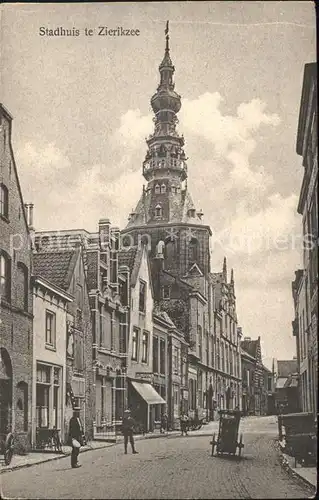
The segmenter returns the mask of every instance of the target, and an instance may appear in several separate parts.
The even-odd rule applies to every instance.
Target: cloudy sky
[[[185,136],[189,175],[188,185],[198,209],[203,208],[206,223],[212,227],[211,261],[214,272],[221,269],[223,256],[227,255],[229,268],[234,267],[238,316],[245,336],[261,336],[264,361],[270,367],[272,357],[286,359],[295,355],[295,343],[291,333],[293,314],[291,284],[295,269],[301,266],[301,222],[296,210],[302,177],[301,159],[295,153],[296,137],[304,64],[315,60],[315,15],[313,2],[197,2],[92,4],[2,4],[1,77],[1,100],[13,116],[13,145],[25,201],[35,203],[35,225],[38,230],[81,228],[95,231],[99,217],[109,217],[114,225],[124,227],[129,212],[137,203],[143,184],[141,169],[146,150],[145,137],[152,132],[151,95],[155,92],[159,79],[158,66],[163,56],[165,21],[170,19],[171,55],[176,69],[175,76],[176,90],[183,98],[179,129]],[[140,37],[111,37],[97,35],[98,27],[140,29]],[[80,29],[79,37],[39,36],[40,27],[49,28]],[[84,35],[85,27],[95,30],[92,38]]]

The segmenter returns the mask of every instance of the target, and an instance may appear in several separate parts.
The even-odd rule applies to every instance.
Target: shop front
[[[136,432],[151,432],[154,430],[155,412],[155,408],[159,405],[165,405],[166,401],[160,395],[149,382],[135,381],[131,379],[129,389],[128,398],[129,408],[131,409],[132,415],[136,423]]]

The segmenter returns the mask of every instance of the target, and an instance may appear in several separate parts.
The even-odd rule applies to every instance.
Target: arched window
[[[192,238],[189,244],[189,262],[192,263],[196,262],[198,259],[198,254],[199,244],[197,239],[196,238]]]
[[[167,185],[163,184],[161,186],[161,193],[166,193],[166,186]]]
[[[8,189],[2,182],[0,185],[0,216],[7,218],[8,218],[9,212],[9,204]]]
[[[158,204],[155,208],[155,217],[158,218],[162,217],[162,209],[161,205]]]
[[[155,194],[160,194],[160,186],[161,185],[157,184],[155,186]]]
[[[18,307],[26,311],[28,310],[28,268],[22,262],[18,262],[17,265],[17,293],[16,301]]]
[[[11,302],[11,260],[8,254],[0,250],[0,294],[6,301]]]

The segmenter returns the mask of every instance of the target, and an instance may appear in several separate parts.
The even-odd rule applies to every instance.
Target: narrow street
[[[122,444],[108,448],[85,453],[80,456],[82,467],[78,469],[70,469],[70,458],[63,459],[8,473],[2,475],[2,497],[7,498],[46,498],[69,499],[73,498],[136,499],[152,498],[165,499],[212,498],[216,499],[239,498],[245,499],[256,498],[307,498],[312,495],[313,491],[283,470],[280,464],[279,455],[274,443],[276,432],[275,418],[266,417],[243,422],[242,428],[245,446],[242,458],[211,457],[210,435],[202,436],[176,437],[137,441],[138,455],[124,455]],[[204,429],[209,433],[209,425]]]

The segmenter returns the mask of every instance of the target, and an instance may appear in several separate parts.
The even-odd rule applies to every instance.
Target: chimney
[[[244,341],[251,341],[251,337],[244,337]]]
[[[31,203],[27,204],[24,204],[25,211],[28,228],[29,229],[30,239],[31,249],[34,250],[35,248],[35,233],[33,225],[33,211],[34,205]]]
[[[99,241],[100,247],[102,251],[106,251],[110,243],[110,220],[105,218],[106,219],[100,219],[99,222]]]

